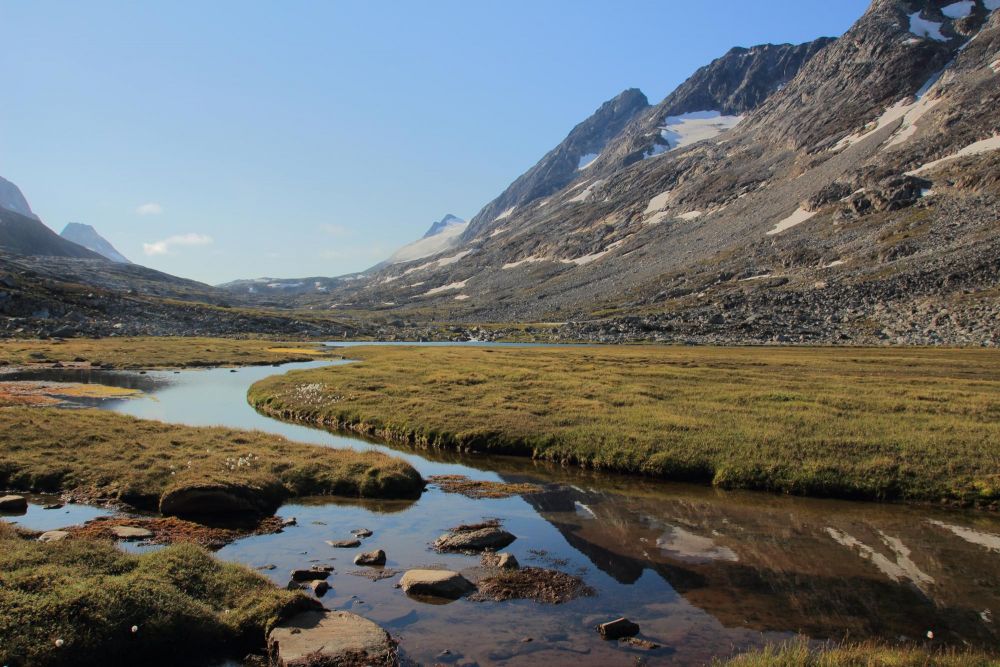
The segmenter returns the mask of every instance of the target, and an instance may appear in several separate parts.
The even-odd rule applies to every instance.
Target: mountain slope
[[[479,212],[470,222],[467,238],[485,225],[506,218],[518,207],[554,193],[575,179],[581,170],[586,170],[603,150],[609,140],[619,134],[629,121],[649,107],[647,97],[637,89],[628,89],[606,102],[587,119],[576,126],[561,143],[542,158],[535,166],[519,177],[502,193]]]
[[[90,225],[70,222],[66,225],[61,234],[63,238],[82,246],[94,252],[115,263],[131,264],[132,262],[126,258],[120,253]]]
[[[36,218],[28,216],[0,207],[0,249],[16,255],[45,256],[102,259],[98,254],[59,236]]]
[[[422,238],[399,249],[386,261],[389,265],[425,258],[445,251],[455,246],[468,225],[468,222],[448,213],[441,221],[434,222]]]
[[[995,112],[1000,99],[1000,19],[996,0],[946,4],[929,0],[876,0],[856,24],[837,41],[793,47],[802,59],[796,75],[786,82],[793,50],[756,49],[763,64],[733,71],[773,73],[754,84],[767,97],[746,94],[748,81],[697,75],[669,99],[761,102],[737,125],[723,134],[645,159],[626,160],[641,125],[657,130],[663,121],[648,111],[606,143],[603,156],[543,200],[502,210],[502,197],[485,207],[464,234],[457,261],[394,265],[330,292],[329,301],[356,309],[391,303],[397,312],[455,321],[564,321],[567,335],[603,340],[646,339],[718,342],[787,341],[1000,344],[1000,278],[1000,152],[1000,122]],[[727,82],[726,91],[697,89],[709,89],[715,81]],[[752,59],[755,49],[727,56]],[[661,108],[669,116],[687,107]]]

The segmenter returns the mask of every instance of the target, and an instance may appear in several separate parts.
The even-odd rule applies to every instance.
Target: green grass
[[[523,455],[591,468],[795,494],[886,500],[939,501],[964,505],[997,505],[1000,494],[1000,352],[988,350],[813,348],[695,348],[646,346],[514,349],[452,348],[351,348],[350,355],[363,363],[288,373],[263,380],[250,387],[249,400],[257,409],[274,416],[354,430],[388,440],[420,446]]]
[[[279,589],[261,576],[244,567],[218,561],[197,546],[180,545],[141,555],[127,554],[107,542],[76,540],[47,544],[22,538],[10,525],[0,521],[0,664],[16,667],[54,667],[66,665],[142,664],[147,665],[205,664],[209,659],[236,658],[263,647],[266,633],[274,623],[297,610],[313,607],[314,603],[301,594]]]
[[[92,409],[72,410],[54,408],[0,407],[0,430],[5,436],[0,452],[0,488],[39,492],[69,491],[81,499],[109,499],[144,509],[169,511],[169,500],[189,491],[215,489],[242,500],[259,513],[273,512],[287,497],[323,495],[374,498],[410,498],[419,496],[424,483],[415,469],[404,461],[375,452],[354,452],[294,443],[280,437],[254,431],[170,425]]]
[[[79,360],[96,364],[110,365],[116,368],[144,369],[209,366],[235,366],[271,364],[314,359],[333,355],[333,351],[308,343],[285,343],[259,339],[193,338],[167,337],[117,337],[100,339],[34,340],[11,339],[0,342],[0,365],[22,365],[34,363],[55,362],[67,363]]]
[[[871,643],[848,644],[815,650],[809,648],[804,642],[794,642],[788,644],[772,646],[742,654],[726,661],[715,661],[715,667],[988,667],[1000,665],[1000,660],[981,653],[950,650],[933,650],[914,646],[894,647]]]

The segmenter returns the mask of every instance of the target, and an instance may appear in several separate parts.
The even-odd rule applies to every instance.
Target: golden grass
[[[410,498],[419,496],[423,483],[418,473],[404,461],[375,452],[355,452],[294,443],[275,435],[222,428],[187,427],[137,419],[100,410],[10,407],[0,409],[0,430],[5,436],[0,452],[0,488],[39,492],[70,492],[82,499],[103,499],[170,513],[169,507],[177,505],[186,493],[215,491],[224,498],[218,500],[220,512],[236,511],[223,502],[233,498],[232,506],[244,504],[248,511],[269,513],[288,497],[314,495],[380,498]]]
[[[12,365],[16,366],[49,362],[98,364],[117,368],[144,369],[186,367],[262,365],[306,360],[319,357],[340,355],[319,345],[310,346],[300,343],[277,343],[272,340],[210,338],[152,337],[116,337],[99,339],[33,340],[10,339],[0,342],[0,365]]]
[[[968,505],[996,505],[1000,496],[1000,352],[988,350],[813,348],[697,348],[645,346],[615,347],[498,349],[480,348],[351,348],[350,355],[363,363],[288,373],[260,381],[250,388],[249,399],[260,411],[282,418],[321,423],[414,445],[522,455],[608,470],[711,483],[728,488],[762,489],[798,494],[888,500],[937,501]]]
[[[914,646],[888,646],[871,642],[830,646],[820,649],[810,649],[805,642],[792,642],[786,644],[769,646],[759,650],[745,653],[725,661],[715,661],[715,667],[994,667],[1000,664],[1000,660],[979,652],[932,649]]]

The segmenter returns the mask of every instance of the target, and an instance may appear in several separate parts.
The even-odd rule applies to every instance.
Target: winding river
[[[250,384],[276,372],[331,364],[319,361],[269,367],[136,373],[108,372],[62,372],[60,379],[136,386],[145,390],[144,398],[103,402],[100,407],[139,417],[192,425],[218,425],[266,431],[320,446],[384,450],[406,459],[424,475],[455,474],[486,480],[536,483],[545,487],[543,493],[497,500],[475,500],[430,487],[417,502],[299,502],[281,507],[280,516],[297,518],[297,524],[278,534],[248,537],[223,548],[217,555],[257,568],[283,586],[290,568],[329,562],[337,569],[323,601],[328,608],[350,610],[383,625],[398,640],[405,655],[421,663],[533,665],[632,665],[640,656],[650,664],[700,664],[748,648],[802,634],[814,640],[879,638],[888,641],[906,638],[957,646],[974,645],[1000,651],[1000,517],[992,513],[787,497],[720,490],[565,469],[526,460],[394,448],[305,426],[283,423],[256,413],[245,401]],[[463,600],[436,605],[410,599],[393,585],[397,578],[374,581],[354,575],[353,550],[332,549],[324,541],[347,538],[353,528],[374,530],[364,549],[383,548],[388,554],[387,567],[400,571],[418,566],[443,566],[461,571],[477,567],[477,557],[437,554],[428,544],[452,525],[478,521],[485,517],[500,517],[518,539],[508,548],[522,564],[550,567],[581,575],[597,594],[557,606],[525,601],[498,603]],[[652,651],[601,641],[593,626],[624,614],[640,625],[643,637],[662,646]],[[78,506],[47,513],[35,505],[18,521],[44,530],[94,517],[102,511]]]

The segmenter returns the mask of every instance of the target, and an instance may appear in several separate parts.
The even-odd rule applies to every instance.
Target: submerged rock
[[[0,497],[0,512],[8,512],[12,513],[17,512],[25,512],[27,509],[27,501],[25,497],[18,495],[8,495]]]
[[[330,546],[336,548],[355,548],[360,546],[361,544],[360,540],[356,539],[348,539],[344,540],[327,540],[326,543]]]
[[[457,572],[445,570],[409,570],[402,577],[400,584],[405,593],[412,595],[438,597],[452,599],[457,599],[475,589],[474,585]]]
[[[149,539],[153,537],[153,532],[147,529],[133,526],[111,526],[110,531],[118,538],[126,540],[136,540]]]
[[[381,548],[373,551],[361,553],[356,555],[353,562],[357,565],[372,565],[377,566],[386,564],[386,554]]]
[[[628,637],[632,637],[638,634],[640,630],[639,626],[626,618],[623,617],[598,625],[597,629],[603,639],[608,640],[614,640]]]
[[[271,664],[277,667],[315,667],[323,665],[398,665],[394,642],[386,631],[375,623],[349,612],[341,611],[309,611],[297,615],[275,627],[268,635],[268,651]]]
[[[332,568],[328,566],[318,566],[306,569],[295,569],[290,572],[292,580],[300,582],[304,581],[325,580],[331,575]]]

